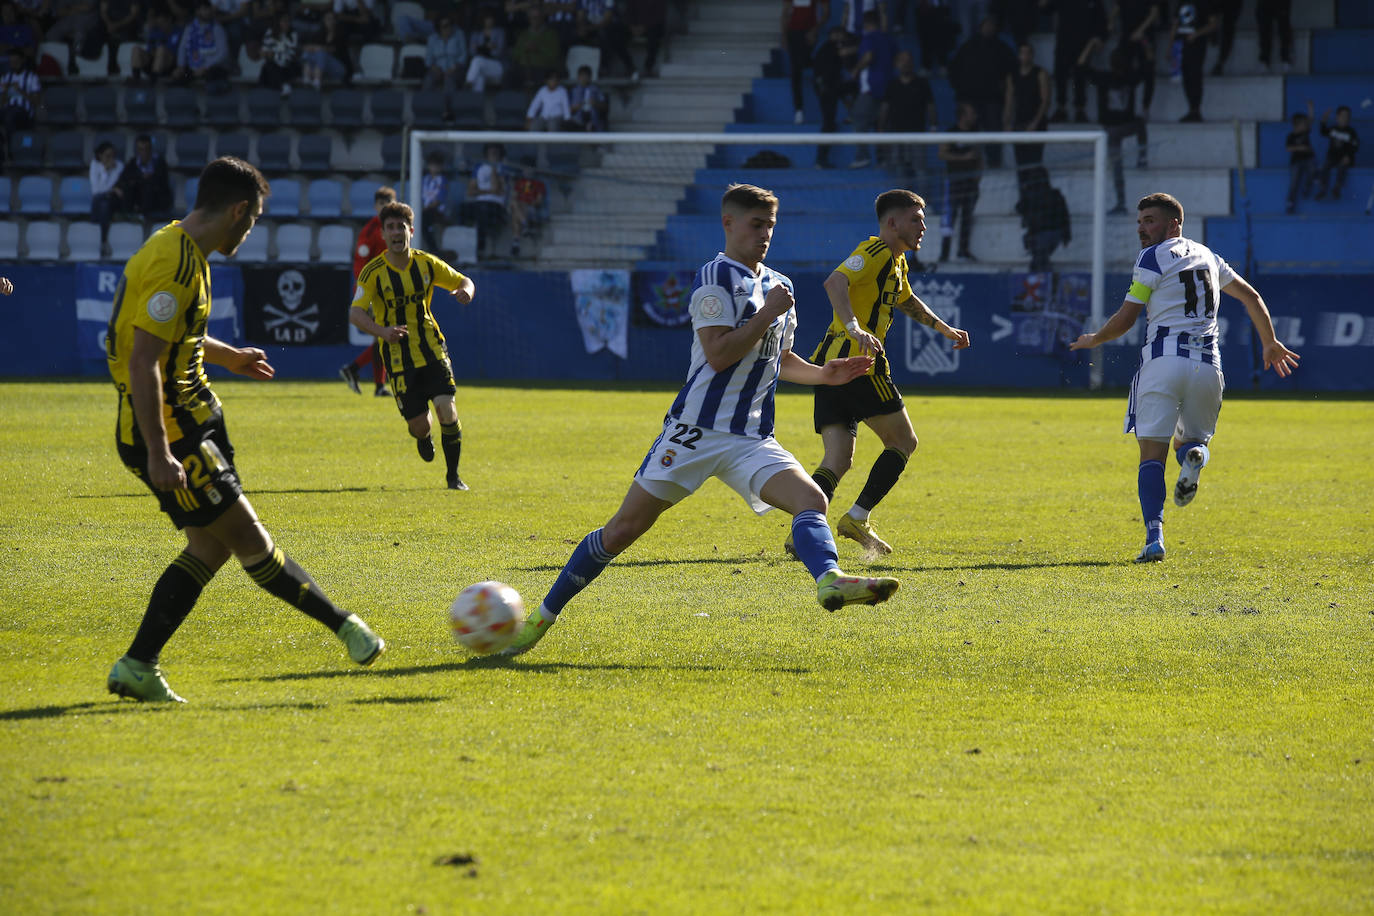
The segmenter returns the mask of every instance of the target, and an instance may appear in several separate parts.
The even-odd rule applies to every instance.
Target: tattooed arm
[[[914,320],[933,329],[953,342],[955,350],[963,349],[970,346],[969,334],[965,330],[952,327],[937,316],[921,299],[913,295],[897,304],[896,308]]]

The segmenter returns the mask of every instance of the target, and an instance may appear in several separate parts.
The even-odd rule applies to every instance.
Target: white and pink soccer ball
[[[485,581],[468,586],[455,599],[449,609],[449,619],[454,639],[475,655],[485,655],[498,652],[510,645],[519,631],[525,616],[523,601],[515,589],[501,582]]]

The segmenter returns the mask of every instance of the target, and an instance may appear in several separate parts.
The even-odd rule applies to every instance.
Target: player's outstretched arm
[[[268,363],[265,351],[255,348],[239,348],[207,336],[204,341],[205,361],[225,368],[234,373],[262,380],[271,379],[275,374],[275,369]]]
[[[873,365],[873,357],[867,355],[832,359],[822,366],[814,364],[797,355],[789,349],[781,354],[779,372],[781,378],[794,383],[808,385],[841,385],[866,373]]]
[[[771,288],[765,298],[764,304],[747,323],[733,329],[720,326],[708,326],[698,329],[697,334],[708,363],[714,371],[722,371],[739,362],[763,336],[775,319],[793,307],[794,301],[791,291],[780,284]]]
[[[1276,338],[1271,315],[1258,291],[1241,277],[1237,277],[1222,287],[1222,291],[1242,302],[1261,340],[1264,369],[1272,369],[1281,377],[1287,377],[1298,367],[1299,355],[1290,350]]]
[[[897,308],[917,322],[932,328],[953,342],[953,349],[958,350],[967,348],[972,344],[968,331],[950,326],[936,315],[921,299],[913,295],[898,304]]]
[[[1069,345],[1069,350],[1075,350],[1093,348],[1101,344],[1121,337],[1134,325],[1144,305],[1126,299],[1120,308],[1106,321],[1101,329],[1094,333],[1084,333]]]

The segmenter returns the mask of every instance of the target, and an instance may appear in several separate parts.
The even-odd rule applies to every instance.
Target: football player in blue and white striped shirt
[[[539,607],[532,611],[506,655],[529,651],[558,618],[561,609],[616,557],[652,527],[661,514],[715,476],[739,493],[758,515],[776,507],[793,514],[792,530],[796,553],[816,580],[818,602],[831,611],[849,604],[875,604],[887,600],[899,585],[895,578],[846,577],[839,569],[837,552],[826,517],[827,498],[798,462],[774,438],[774,396],[778,378],[806,385],[842,385],[865,373],[874,363],[869,355],[831,359],[821,367],[792,352],[796,321],[791,280],[763,264],[776,223],[777,197],[762,188],[736,184],[726,189],[721,206],[726,249],[699,270],[690,303],[694,334],[688,378],[669,409],[661,431],[640,466],[620,508],[608,522],[583,538]]]
[[[1224,385],[1220,359],[1217,314],[1222,291],[1242,302],[1262,342],[1264,367],[1285,378],[1297,367],[1299,356],[1277,340],[1270,314],[1260,294],[1208,247],[1182,236],[1183,209],[1177,198],[1157,192],[1138,201],[1138,234],[1142,248],[1134,269],[1133,282],[1120,309],[1095,333],[1084,333],[1069,346],[1073,350],[1091,348],[1124,335],[1134,325],[1143,308],[1148,320],[1140,367],[1134,378],[1123,433],[1135,432],[1140,450],[1138,489],[1147,541],[1136,562],[1160,561],[1165,555],[1162,533],[1166,462],[1171,436],[1181,469],[1174,491],[1174,503],[1180,507],[1188,505],[1196,493],[1200,472],[1210,458],[1207,445],[1215,431]]]

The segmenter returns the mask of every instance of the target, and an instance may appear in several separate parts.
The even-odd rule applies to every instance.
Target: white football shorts
[[[760,439],[695,427],[668,418],[664,430],[654,442],[634,478],[639,485],[654,497],[674,504],[697,490],[711,477],[716,477],[741,495],[755,513],[761,515],[774,508],[760,499],[760,490],[772,476],[789,468],[801,469],[800,463],[772,437]]]
[[[1183,357],[1163,356],[1145,361],[1133,380],[1123,433],[1135,432],[1138,439],[1168,441],[1171,436],[1182,442],[1208,442],[1214,434],[1221,406],[1224,383],[1222,372],[1213,365]]]

